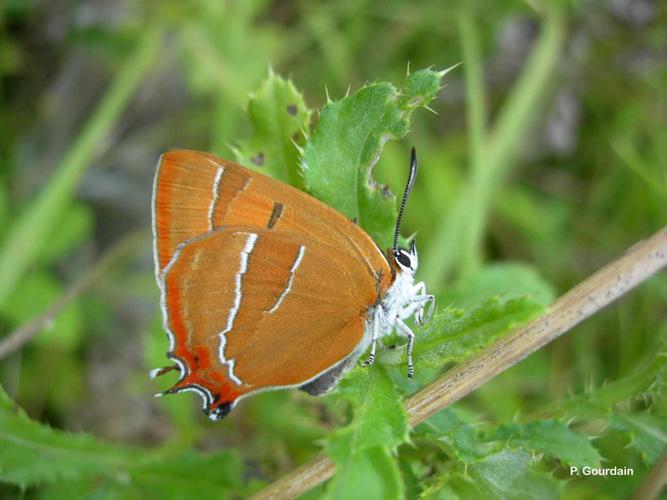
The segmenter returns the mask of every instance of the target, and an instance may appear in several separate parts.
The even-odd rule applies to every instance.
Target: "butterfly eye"
[[[410,258],[409,255],[402,250],[398,250],[400,251],[395,254],[395,257],[399,265],[404,268],[411,269],[412,269],[412,263]]]

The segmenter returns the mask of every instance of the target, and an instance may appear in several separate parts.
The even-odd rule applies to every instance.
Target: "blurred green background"
[[[245,107],[270,70],[292,79],[312,110],[368,81],[391,81],[401,86],[408,68],[445,68],[463,62],[444,78],[445,86],[430,106],[437,113],[415,112],[408,140],[388,142],[374,172],[377,179],[401,193],[411,145],[417,147],[422,167],[406,216],[403,234],[418,232],[422,277],[443,306],[465,306],[494,293],[511,293],[517,282],[539,282],[548,302],[666,223],[667,209],[667,4],[648,0],[612,0],[601,2],[492,2],[343,0],[339,2],[237,1],[124,1],[4,0],[0,10],[0,338],[34,319],[82,278],[93,280],[39,335],[0,360],[0,383],[33,419],[63,429],[86,432],[108,442],[177,449],[237,450],[245,467],[242,482],[252,485],[277,478],[314,455],[322,438],[345,421],[346,411],[332,396],[322,401],[295,391],[265,394],[244,402],[221,424],[206,422],[193,395],[154,400],[151,394],[167,388],[145,376],[150,368],[162,366],[167,345],[161,326],[150,244],[150,196],[157,156],[171,148],[199,149],[233,159],[231,148],[251,133]],[[667,328],[667,281],[662,274],[456,405],[474,422],[507,423],[518,415],[577,416],[577,409],[554,409],[571,394],[584,395],[614,381],[626,381],[663,351]],[[629,444],[638,438],[631,433],[604,435],[611,423],[591,418],[581,428],[596,441],[607,465],[635,467],[634,478],[570,479],[556,463],[549,470],[562,480],[562,495],[574,498],[625,498],[636,489],[656,458]],[[657,455],[667,443],[664,367],[651,373],[651,392],[635,389],[613,405],[655,416]],[[19,488],[6,484],[0,494],[19,495]],[[45,493],[36,485],[27,495]]]

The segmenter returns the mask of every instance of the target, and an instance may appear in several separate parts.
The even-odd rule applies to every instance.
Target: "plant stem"
[[[468,105],[479,109],[469,111],[470,133],[476,136],[471,138],[471,147],[480,149],[471,151],[472,171],[467,188],[463,190],[449,216],[445,217],[426,251],[422,269],[423,276],[428,276],[432,286],[440,284],[458,263],[463,277],[473,271],[481,260],[481,249],[489,210],[493,197],[500,187],[503,178],[512,165],[511,159],[524,142],[523,138],[530,130],[539,109],[538,104],[550,82],[550,77],[558,62],[558,58],[566,33],[564,18],[558,6],[548,4],[540,36],[522,72],[486,141],[479,137],[481,104],[471,102],[481,99],[479,87],[482,83],[473,81],[481,77],[474,70],[466,69],[466,77],[474,80],[466,84]],[[465,65],[476,64],[474,53],[474,25],[467,25],[473,21],[464,17],[460,24],[462,42],[464,49]],[[456,218],[464,217],[463,222]]]
[[[405,405],[411,426],[415,426],[469,394],[486,382],[577,325],[658,272],[667,265],[667,225],[649,238],[634,245],[622,256],[602,268],[558,299],[544,314],[487,347],[471,358],[448,371],[409,399]],[[253,499],[294,498],[333,476],[335,466],[325,455],[318,455],[313,460],[273,483],[256,495]]]
[[[0,250],[0,305],[4,304],[21,278],[33,262],[42,246],[47,243],[52,231],[60,221],[83,174],[90,165],[98,150],[105,140],[149,68],[154,61],[161,41],[160,29],[153,28],[144,30],[143,36],[135,50],[127,59],[102,100],[99,104],[75,141],[67,151],[57,167],[53,176],[34,201],[30,203],[9,230],[4,245]]]
[[[481,188],[488,173],[485,169],[485,162],[484,158],[486,150],[485,138],[486,104],[483,76],[483,69],[479,31],[469,8],[459,17],[458,26],[462,46],[465,77],[467,124],[469,141],[470,161],[470,197],[479,198],[482,194]],[[461,246],[469,251],[461,253],[462,275],[471,274],[481,264],[481,245],[473,242],[463,240]],[[466,197],[471,203],[472,208],[482,208],[481,200],[473,201]],[[469,231],[462,233],[470,238],[474,235]]]

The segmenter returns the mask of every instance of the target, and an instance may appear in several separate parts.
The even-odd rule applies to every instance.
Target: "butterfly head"
[[[413,241],[409,250],[401,248],[398,248],[392,252],[396,270],[402,273],[407,273],[410,275],[414,275],[418,267],[418,255],[415,241]]]

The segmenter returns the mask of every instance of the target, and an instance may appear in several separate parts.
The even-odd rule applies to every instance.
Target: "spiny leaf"
[[[337,465],[336,475],[329,488],[330,498],[401,498],[402,484],[398,467],[390,452],[408,438],[408,426],[407,417],[394,386],[385,372],[379,366],[371,369],[360,369],[353,372],[340,383],[340,395],[351,402],[354,410],[352,422],[347,426],[334,432],[328,437],[325,449]]]
[[[271,73],[256,93],[251,95],[248,106],[248,115],[253,128],[253,133],[249,140],[242,142],[240,148],[234,151],[238,162],[250,168],[301,188],[303,182],[298,170],[298,144],[302,144],[305,139],[302,132],[308,129],[311,113],[302,96],[291,81]]]
[[[515,423],[503,425],[487,436],[488,441],[508,441],[508,445],[513,448],[519,447],[525,450],[540,453],[559,460],[567,465],[572,465],[580,469],[585,466],[594,467],[599,467],[601,460],[600,454],[587,437],[572,430],[565,423],[554,420],[543,420],[523,424]]]
[[[388,450],[381,446],[377,446],[360,452],[350,454],[343,464],[337,464],[337,472],[327,489],[327,498],[334,500],[365,499],[381,499],[396,500],[404,498],[404,489],[397,463]]]
[[[660,396],[667,385],[667,357],[661,352],[639,364],[634,371],[621,379],[610,382],[604,385],[571,397],[555,405],[553,410],[578,420],[601,418],[607,419],[609,410],[613,408],[615,404],[637,397],[655,398]]]
[[[401,403],[400,398],[387,374],[379,367],[374,367],[370,369],[359,369],[354,371],[343,380],[339,387],[339,395],[351,402],[354,410],[354,416],[350,424],[334,432],[329,436],[326,447],[327,452],[337,462],[343,461],[348,455],[371,447],[380,446],[392,449],[407,439],[409,427],[407,421],[407,415]]]
[[[213,455],[196,455],[189,452],[178,456],[166,457],[161,453],[104,443],[87,434],[75,434],[53,429],[31,420],[6,394],[0,386],[0,480],[23,487],[56,482],[87,483],[92,487],[86,491],[90,494],[98,488],[111,491],[122,486],[123,496],[141,496],[141,492],[146,493],[160,491],[171,496],[188,496],[194,491],[215,496],[231,487],[240,489],[241,461],[232,453],[220,453]]]
[[[655,463],[661,455],[667,446],[667,422],[663,419],[647,412],[641,413],[621,413],[615,412],[611,414],[610,422],[611,428],[627,434],[630,440],[630,445],[638,451],[647,465],[651,465]]]
[[[414,348],[415,364],[423,366],[441,367],[448,362],[461,360],[480,350],[496,338],[520,324],[538,315],[545,308],[527,298],[517,298],[502,302],[498,297],[491,297],[468,310],[447,308],[439,312],[428,325],[418,333]]]
[[[560,486],[558,481],[547,473],[535,470],[533,466],[533,460],[528,452],[520,450],[504,450],[497,453],[490,455],[467,467],[464,473],[457,471],[453,471],[447,474],[445,480],[441,484],[445,485],[450,493],[462,498],[537,499],[542,500],[559,497]]]
[[[82,434],[72,434],[55,430],[30,420],[24,412],[10,400],[4,391],[0,387],[0,479],[23,487],[39,483],[78,478],[87,475],[109,475],[120,470],[126,460],[136,460],[131,455],[125,456],[125,450],[119,447],[98,442],[93,437]]]
[[[478,440],[474,427],[464,421],[455,410],[449,408],[439,412],[415,429],[414,438],[426,438],[441,448],[452,458],[464,464],[470,464],[497,450],[498,446],[491,448]]]
[[[396,207],[395,196],[384,187],[377,185],[372,177],[371,172],[387,140],[404,138],[409,130],[411,112],[418,107],[426,106],[440,89],[442,73],[429,70],[421,70],[409,75],[402,93],[387,82],[366,85],[355,94],[326,104],[322,111],[312,137],[305,146],[302,163],[305,186],[310,193],[358,222],[382,248],[387,248],[391,242]]]

